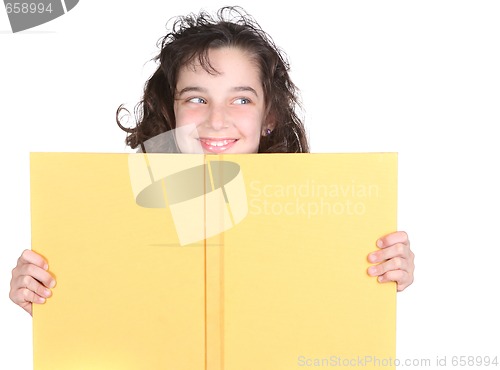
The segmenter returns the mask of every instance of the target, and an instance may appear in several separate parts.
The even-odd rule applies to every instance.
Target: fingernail
[[[377,278],[378,282],[383,282],[383,276],[380,276]]]
[[[44,296],[46,297],[50,297],[51,295],[51,290],[49,289],[45,289],[44,292]]]
[[[381,239],[378,239],[376,243],[377,247],[381,248],[383,245],[383,243]]]
[[[377,255],[375,253],[371,253],[368,258],[370,262],[375,263],[373,262],[377,262]]]
[[[374,275],[376,275],[377,270],[375,266],[371,266],[370,268],[369,266],[368,273],[373,276]]]
[[[45,268],[43,269],[47,271],[48,269],[48,264],[44,264],[43,268]]]
[[[51,288],[51,289],[55,287],[56,283],[56,282],[55,280],[51,280],[50,285],[49,283],[49,288]]]
[[[46,299],[42,297],[37,297],[36,299],[36,303],[41,304],[45,303]]]

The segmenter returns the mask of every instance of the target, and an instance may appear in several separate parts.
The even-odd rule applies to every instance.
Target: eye
[[[246,104],[250,104],[251,102],[251,100],[247,98],[238,98],[234,100],[234,103],[237,104],[242,104],[240,105]]]
[[[189,102],[197,104],[206,104],[206,100],[200,97],[196,97],[188,99],[188,103]]]

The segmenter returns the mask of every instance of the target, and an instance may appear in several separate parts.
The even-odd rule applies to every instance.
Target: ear
[[[268,116],[265,122],[262,126],[262,130],[261,135],[264,136],[269,136],[274,129],[276,125],[275,122],[274,115],[268,115]]]

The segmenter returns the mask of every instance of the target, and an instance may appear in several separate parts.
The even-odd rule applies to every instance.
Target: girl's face
[[[235,48],[210,49],[209,58],[211,64],[218,73],[211,74],[204,70],[197,62],[183,67],[179,72],[174,105],[174,111],[176,119],[176,128],[188,133],[188,140],[195,141],[197,146],[201,146],[204,153],[216,154],[229,153],[257,153],[261,136],[264,130],[271,127],[264,125],[265,113],[264,94],[258,68],[242,50]]]

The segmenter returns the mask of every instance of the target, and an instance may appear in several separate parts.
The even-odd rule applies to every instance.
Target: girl
[[[299,106],[298,91],[288,75],[289,65],[284,56],[269,37],[250,16],[240,8],[228,7],[219,10],[215,18],[204,12],[181,17],[174,21],[171,32],[161,39],[161,50],[156,60],[160,66],[146,83],[142,101],[136,106],[137,124],[134,128],[126,128],[120,122],[120,114],[125,108],[119,106],[116,118],[118,125],[128,133],[126,143],[132,148],[139,148],[142,152],[151,151],[145,144],[149,140],[165,132],[176,129],[187,128],[187,139],[191,141],[205,153],[308,153],[309,148],[303,124],[294,110]],[[376,242],[378,250],[369,254],[368,259],[372,264],[367,273],[382,282],[395,281],[399,292],[413,282],[414,258],[406,232],[395,232],[379,238]],[[48,270],[48,264],[41,256],[30,250],[25,249],[12,273],[10,299],[31,314],[32,303],[40,304],[50,297],[55,280]]]

